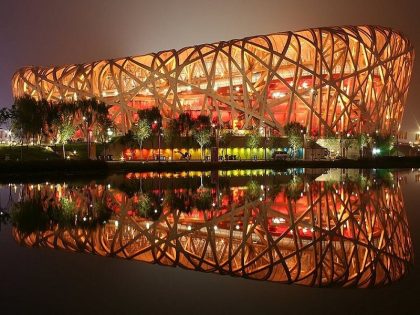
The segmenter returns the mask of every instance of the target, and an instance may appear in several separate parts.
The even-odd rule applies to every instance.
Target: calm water
[[[419,291],[419,266],[414,256],[418,252],[420,220],[417,207],[420,190],[420,171],[350,170],[314,170],[295,169],[282,172],[269,170],[166,173],[133,173],[110,176],[105,180],[29,183],[5,183],[0,187],[2,219],[0,235],[0,307],[7,313],[176,313],[267,313],[279,310],[296,313],[412,313]]]

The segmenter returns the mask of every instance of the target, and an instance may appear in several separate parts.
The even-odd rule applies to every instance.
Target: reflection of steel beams
[[[401,120],[411,74],[414,55],[413,48],[407,39],[397,32],[384,27],[362,26],[358,27],[333,27],[274,34],[184,48],[178,51],[165,51],[147,55],[95,62],[86,64],[47,68],[29,67],[18,70],[13,79],[12,85],[14,97],[26,94],[55,101],[95,97],[110,105],[112,118],[123,131],[127,131],[134,119],[136,110],[157,105],[166,119],[185,111],[207,111],[223,122],[237,120],[242,128],[264,124],[280,130],[287,122],[298,121],[323,134],[334,131],[373,132],[376,128],[383,132],[396,131]]]
[[[104,197],[108,199],[118,196],[120,207],[113,219],[106,224],[93,229],[71,228],[55,228],[49,231],[26,234],[14,228],[13,235],[19,243],[29,246],[40,246],[92,253],[104,256],[112,256],[196,270],[285,283],[295,283],[310,286],[327,286],[331,285],[364,287],[384,285],[399,279],[406,273],[413,256],[411,241],[403,205],[402,195],[398,184],[394,188],[380,187],[360,188],[354,184],[332,184],[313,182],[307,186],[305,194],[300,198],[292,200],[281,191],[276,193],[270,201],[251,201],[241,204],[234,204],[225,212],[214,215],[214,211],[205,211],[203,219],[193,221],[190,217],[194,215],[164,209],[158,221],[127,215],[135,197],[129,198],[113,191],[104,191],[101,186],[92,186],[76,193],[69,188],[61,191],[59,195],[82,199],[79,205]],[[51,196],[51,190],[45,186],[44,193]],[[287,209],[280,212],[276,207],[285,205]],[[28,189],[27,196],[32,194]]]

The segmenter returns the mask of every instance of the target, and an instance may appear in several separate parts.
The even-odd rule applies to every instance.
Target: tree
[[[109,113],[109,107],[104,102],[96,100],[95,97],[91,99],[81,99],[74,103],[66,103],[66,111],[74,117],[72,119],[74,123],[79,123],[81,130],[84,130],[87,138],[88,136],[89,130],[93,130],[96,124],[106,121],[108,117]]]
[[[252,130],[247,136],[246,142],[246,146],[252,150],[253,150],[259,147],[261,143],[262,138],[258,131],[254,130]]]
[[[344,153],[344,157],[347,158],[348,150],[352,145],[353,141],[353,139],[349,138],[343,138],[341,142],[342,144],[341,143]]]
[[[205,115],[199,115],[194,121],[194,125],[193,136],[194,138],[200,146],[201,152],[201,158],[204,159],[204,155],[203,148],[211,142],[211,124],[210,117]]]
[[[363,157],[364,147],[366,147],[369,143],[369,138],[366,133],[360,133],[362,134],[358,135],[357,140],[360,150],[361,154],[362,159]]]
[[[197,129],[199,130],[194,130],[193,134],[194,138],[200,146],[201,152],[201,158],[204,159],[204,155],[203,148],[210,143],[211,139],[211,130],[209,129]]]
[[[156,107],[151,107],[153,108],[139,110],[137,113],[139,118],[139,120],[145,120],[149,122],[149,124],[151,124],[155,122],[160,123],[162,120],[162,116],[158,107],[154,106]]]
[[[11,110],[8,108],[1,108],[0,111],[0,126],[2,125],[6,125],[9,130],[10,128],[10,123],[12,116]],[[11,140],[10,138],[9,140]],[[9,135],[10,137],[10,134]]]
[[[194,121],[194,125],[193,123],[194,128],[205,129],[210,129],[211,127],[211,121],[209,116],[205,115],[199,115]]]
[[[290,122],[284,126],[284,130],[286,135],[288,138],[289,145],[292,147],[293,151],[293,156],[296,157],[296,154],[297,150],[303,146],[303,136],[305,131],[305,127],[301,124],[297,122]]]
[[[141,151],[143,143],[143,141],[150,137],[152,131],[149,123],[147,120],[143,119],[144,120],[140,120],[135,124],[133,125],[131,130],[133,135],[133,138],[137,141]]]
[[[166,144],[170,146],[172,154],[172,161],[173,159],[174,151],[174,147],[176,139],[179,137],[179,133],[178,124],[176,120],[175,119],[171,119],[166,127],[163,132],[163,137]]]
[[[59,141],[62,145],[63,158],[65,159],[66,158],[65,149],[65,145],[69,139],[71,139],[74,134],[75,130],[73,123],[67,120],[66,120],[59,122],[58,131],[58,135]]]
[[[21,136],[22,145],[24,139],[28,140],[31,136],[34,141],[35,136],[40,134],[43,126],[42,117],[40,113],[39,104],[35,99],[28,95],[24,95],[24,96],[16,99],[12,107],[11,113],[12,127],[15,130],[21,132],[14,132],[20,134]]]
[[[179,115],[177,120],[179,128],[181,132],[184,136],[188,136],[191,129],[194,123],[192,119],[190,114],[188,112],[184,112]]]
[[[97,122],[94,127],[93,134],[94,132],[95,139],[99,140],[102,144],[107,143],[110,137],[109,133],[115,128],[113,121],[107,116],[99,116]]]
[[[232,141],[233,137],[231,132],[229,130],[223,129],[220,131],[219,138],[219,143],[222,148],[226,148],[227,149],[230,145]],[[222,150],[222,155],[224,155],[223,152]]]
[[[6,124],[11,118],[11,110],[7,108],[1,108],[0,111],[0,125]]]
[[[385,152],[389,154],[390,156],[394,147],[395,139],[393,135],[389,134],[381,134],[375,133],[373,136],[373,141],[375,145],[376,148],[380,150],[378,154],[385,154]]]
[[[159,142],[160,140],[161,131],[162,123],[162,116],[158,107],[154,107],[145,109],[138,110],[137,113],[138,117],[138,121],[144,120],[145,121],[151,126],[151,133],[156,135],[157,134],[159,138]],[[154,145],[153,140],[155,138],[152,138],[152,146]]]
[[[60,107],[56,104],[49,102],[45,99],[42,99],[37,102],[38,115],[39,114],[41,121],[41,134],[40,142],[42,142],[42,135],[46,136],[47,138],[52,137],[58,132],[55,129],[55,122],[58,118],[60,114]]]

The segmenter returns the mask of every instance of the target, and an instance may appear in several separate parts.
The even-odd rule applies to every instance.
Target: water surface
[[[106,281],[95,276],[105,277],[110,290],[117,296],[123,294],[117,291],[120,284],[114,275],[124,273],[129,297],[137,290],[143,291],[142,296],[153,300],[152,293],[163,289],[162,285],[179,286],[188,292],[192,283],[203,291],[222,292],[231,286],[230,295],[250,294],[256,301],[242,311],[275,309],[276,300],[259,305],[277,291],[283,294],[281,299],[286,308],[292,306],[283,298],[295,296],[301,286],[312,287],[311,291],[302,291],[302,299],[319,295],[321,290],[327,299],[337,295],[357,295],[367,287],[378,300],[380,295],[401,285],[406,279],[417,275],[410,218],[406,211],[412,211],[413,189],[418,188],[418,171],[316,170],[293,169],[282,172],[267,170],[253,170],[169,173],[132,173],[112,176],[106,179],[76,182],[9,183],[1,187],[3,212],[11,216],[3,215],[4,224],[0,236],[7,254],[30,255],[24,265],[29,268],[36,262],[42,265],[37,268],[50,277],[52,258],[55,268],[72,269],[68,274],[62,274],[59,281],[72,282],[72,272],[88,278],[75,284],[83,292],[93,284]],[[3,296],[14,296],[18,287],[26,291],[40,285],[48,288],[58,281],[44,281],[31,274],[32,279],[22,279],[10,285],[14,274],[22,271],[12,263],[18,259],[9,257],[1,264],[10,272],[6,278],[9,285],[0,287]],[[173,297],[164,296],[159,303],[169,306],[152,312],[167,313]],[[224,310],[232,310],[234,304],[225,302],[219,296]],[[72,259],[80,261],[77,271],[72,268]],[[115,273],[101,274],[111,264]],[[150,311],[150,304],[143,304],[138,310]],[[393,296],[396,302],[410,295],[397,295]],[[313,307],[319,309],[325,302],[318,301]],[[126,304],[120,311],[135,309]],[[140,284],[148,281],[148,290]],[[294,288],[279,283],[299,285]],[[133,282],[141,272],[143,278]],[[355,309],[355,304],[342,311]],[[99,256],[114,257],[110,261]],[[181,267],[169,270],[164,266]],[[59,301],[50,300],[47,304],[55,304]],[[70,256],[80,252],[86,255]],[[88,291],[95,298],[98,294]],[[202,307],[201,312],[211,311]],[[181,279],[173,285],[173,279]],[[409,286],[407,293],[415,288]],[[336,300],[332,305],[340,306]],[[383,301],[378,308],[385,306]]]

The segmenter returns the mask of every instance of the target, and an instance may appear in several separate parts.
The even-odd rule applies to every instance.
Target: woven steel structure
[[[306,126],[308,131],[322,135],[339,132],[370,132],[397,133],[401,121],[413,65],[414,51],[409,41],[398,32],[388,28],[375,26],[349,26],[312,29],[295,32],[287,32],[200,45],[139,56],[74,65],[49,67],[28,67],[20,69],[13,77],[12,85],[15,98],[25,94],[54,101],[71,100],[94,97],[110,105],[112,118],[122,131],[127,131],[135,120],[137,109],[158,106],[165,118],[171,118],[187,111],[194,115],[202,113],[212,115],[214,119],[228,128],[243,129],[265,125],[281,131],[286,122],[296,121]]]
[[[95,228],[67,227],[54,226],[42,232],[26,233],[13,228],[14,239],[21,244],[33,247],[47,247],[136,260],[170,266],[177,266],[188,269],[284,283],[294,283],[309,286],[344,286],[367,287],[386,285],[399,279],[406,273],[413,259],[412,245],[399,184],[391,187],[378,185],[369,188],[349,182],[338,183],[313,182],[297,184],[304,190],[294,195],[287,192],[289,188],[271,189],[270,196],[261,191],[262,198],[248,198],[250,189],[242,186],[232,187],[229,193],[216,194],[212,209],[201,211],[194,207],[188,212],[182,212],[167,204],[165,193],[158,193],[159,199],[165,200],[163,209],[152,219],[134,215],[140,195],[131,196],[114,189],[109,190],[103,185],[90,185],[82,189],[40,185],[39,189],[45,202],[67,198],[76,202],[78,209],[91,209],[100,200],[105,200],[115,212],[111,220]],[[38,190],[27,186],[22,199],[31,198]],[[184,189],[175,187],[173,194],[181,196],[189,192]],[[203,187],[198,187],[193,194],[203,194]]]
[[[122,131],[126,131],[135,120],[137,109],[158,106],[165,118],[170,118],[188,110],[193,116],[202,113],[212,115],[214,119],[230,128],[241,129],[264,125],[280,130],[287,122],[296,121],[306,126],[308,130],[321,135],[332,132],[371,132],[396,133],[401,121],[413,64],[414,52],[410,42],[398,32],[385,27],[369,26],[350,26],[312,29],[267,35],[200,45],[134,57],[99,61],[85,64],[50,67],[28,67],[20,69],[14,76],[12,84],[14,97],[26,94],[55,101],[95,97],[112,106],[111,116]]]

